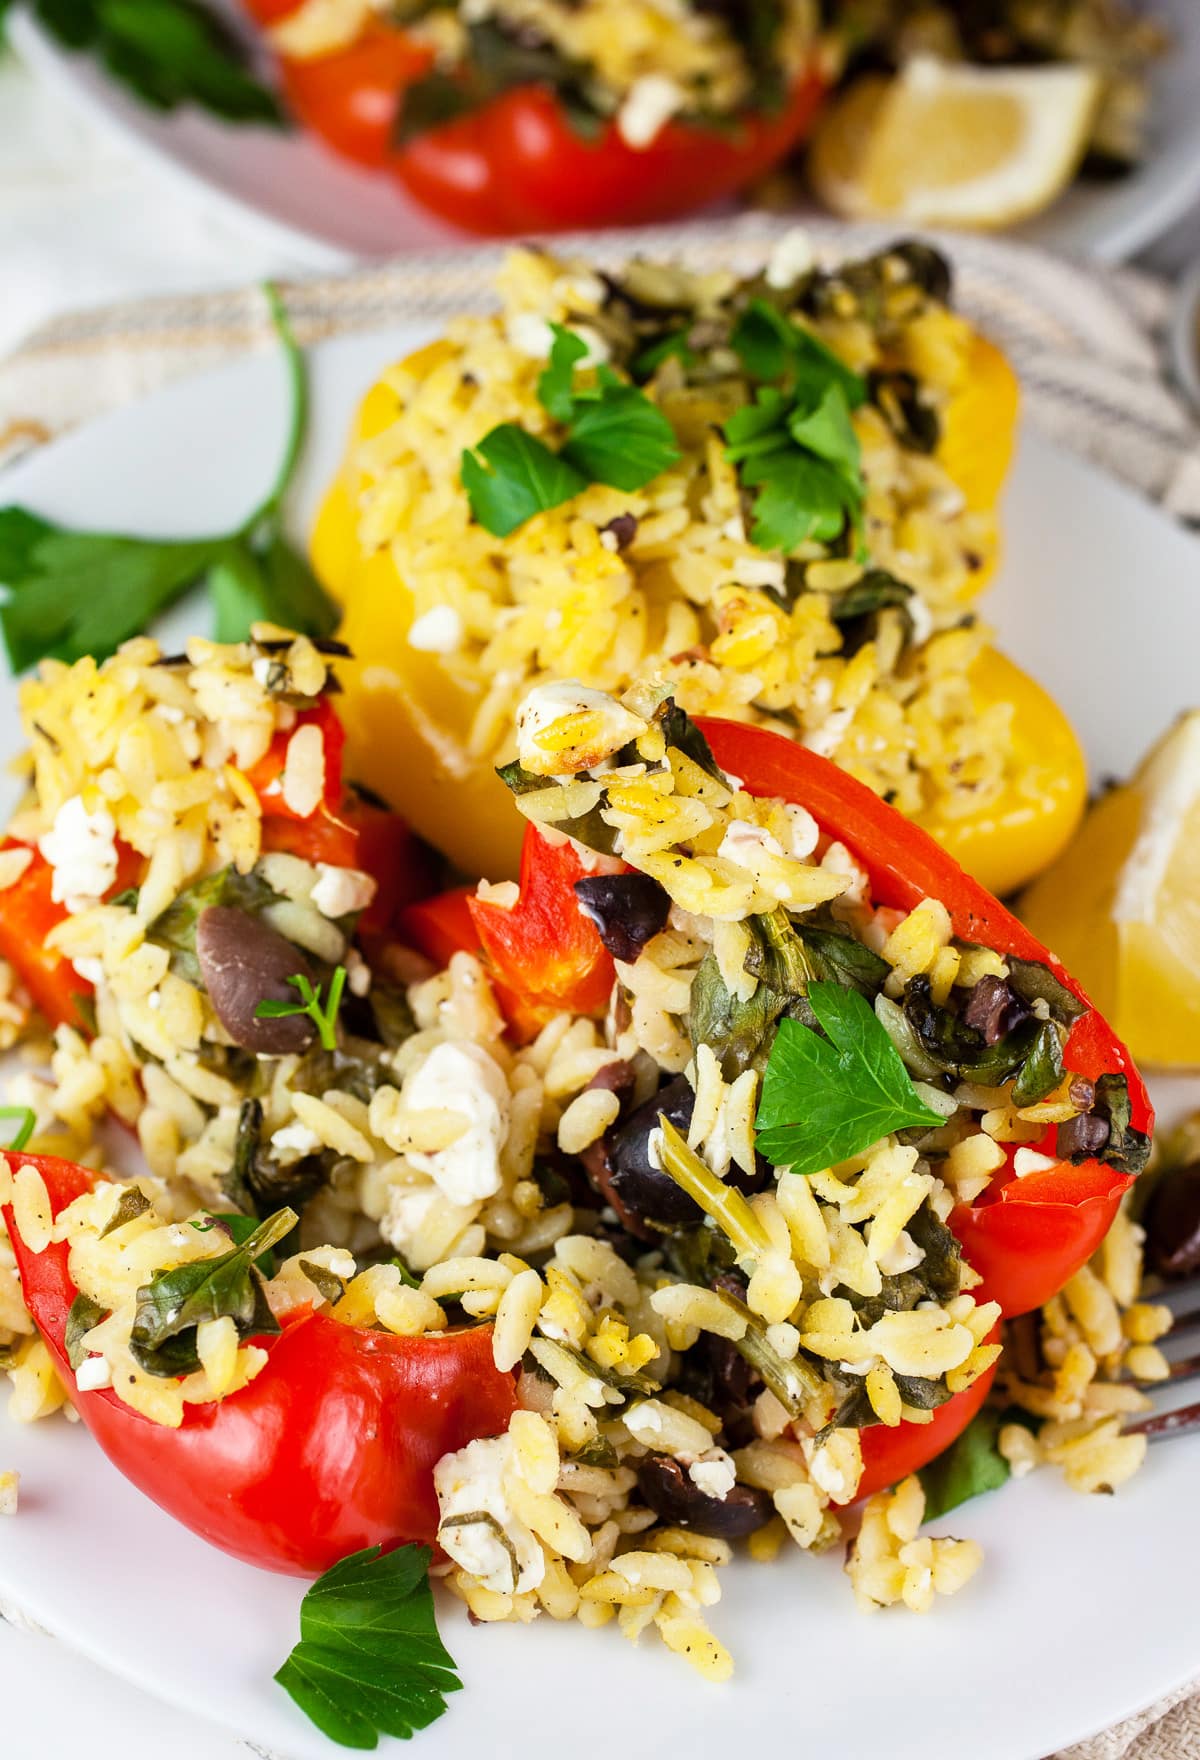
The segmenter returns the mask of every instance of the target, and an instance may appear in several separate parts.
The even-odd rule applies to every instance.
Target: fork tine
[[[1200,1432],[1200,1402],[1165,1413],[1157,1413],[1123,1427],[1123,1434],[1143,1434],[1151,1442]]]

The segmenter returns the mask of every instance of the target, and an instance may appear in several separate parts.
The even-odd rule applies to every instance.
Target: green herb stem
[[[660,1114],[661,1147],[660,1158],[663,1170],[712,1218],[727,1236],[740,1259],[755,1260],[769,1249],[769,1239],[743,1194],[717,1177],[691,1148],[665,1114]]]

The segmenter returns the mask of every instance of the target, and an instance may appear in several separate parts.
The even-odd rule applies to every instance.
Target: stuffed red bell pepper
[[[924,1104],[941,1115],[906,1131],[943,1179],[939,1213],[975,1277],[974,1300],[1014,1316],[1046,1302],[1096,1251],[1147,1152],[1152,1116],[1144,1087],[1123,1048],[1053,956],[925,834],[825,759],[767,731],[729,722],[701,721],[680,760],[666,743],[676,785],[669,805],[651,782],[636,739],[594,771],[594,797],[579,797],[579,776],[563,790],[573,730],[543,735],[545,750],[502,772],[533,824],[527,832],[520,893],[510,898],[454,896],[422,905],[404,928],[444,959],[456,944],[480,951],[496,979],[516,994],[575,1007],[618,974],[617,1012],[643,1009],[649,986],[639,975],[638,953],[666,928],[669,910],[714,908],[714,947],[725,941],[723,970],[695,973],[674,1056],[717,1054],[729,1076],[757,1067],[764,1076],[757,1175],[734,1165],[725,1176],[750,1189],[761,1183],[763,1152],[779,1163],[779,1106],[765,1115],[772,1084],[771,1037],[789,1017],[815,1024],[802,998],[829,979],[870,999]],[[659,1241],[697,1213],[657,1175],[645,1133],[661,1116],[696,1135],[693,1082],[676,1077],[585,1154],[593,1179],[631,1232]],[[990,1366],[924,1414],[863,1428],[864,1493],[900,1478],[944,1449],[980,1409],[992,1377]],[[909,1227],[885,1300],[915,1300],[911,1271],[931,1258]],[[814,862],[800,908],[771,908],[787,892],[796,848]],[[576,843],[588,843],[620,871],[572,879]],[[719,842],[703,821],[726,778],[737,792]],[[727,983],[729,961],[742,959],[759,986],[740,1008]],[[757,896],[726,887],[732,861],[748,861],[757,876]],[[668,825],[675,812],[682,835],[668,845],[638,824]],[[846,892],[823,891],[817,875],[843,871],[852,877]],[[751,796],[772,804],[756,820],[740,819]],[[597,932],[588,956],[579,911]],[[717,926],[744,913],[737,931]]]
[[[253,1379],[217,1399],[212,1395],[219,1368],[203,1342],[197,1354],[197,1321],[176,1325],[154,1345],[133,1343],[134,1358],[109,1346],[120,1368],[87,1349],[87,1334],[105,1320],[104,1304],[82,1294],[71,1274],[73,1250],[96,1278],[105,1240],[128,1256],[163,1234],[140,1188],[112,1185],[85,1168],[51,1158],[9,1155],[4,1164],[35,1210],[42,1204],[28,1170],[42,1182],[50,1221],[93,1194],[94,1207],[63,1240],[51,1241],[15,1220],[13,1190],[2,1209],[19,1265],[26,1302],[81,1417],[113,1464],[152,1500],[200,1536],[246,1562],[293,1574],[317,1574],[357,1549],[398,1540],[432,1542],[439,1524],[431,1471],[442,1454],[505,1428],[515,1403],[513,1379],[493,1367],[490,1328],[477,1327],[412,1338],[333,1317],[348,1302],[330,1254],[318,1254],[292,1275],[300,1304],[275,1313],[250,1255],[279,1228],[234,1242],[227,1219],[199,1218],[191,1247],[210,1256],[183,1261],[197,1275],[217,1266],[192,1304],[204,1301],[217,1279],[241,1275],[252,1314],[237,1324],[238,1354],[250,1361],[234,1370],[234,1383],[253,1368]],[[175,1266],[148,1280],[140,1310],[169,1301]],[[170,1375],[172,1366],[200,1380],[203,1359],[210,1386],[193,1388]],[[83,1365],[105,1363],[106,1376],[90,1379]],[[118,1393],[112,1382],[123,1370],[130,1385]],[[296,1217],[285,1212],[280,1227],[286,1233]]]
[[[779,162],[808,131],[828,81],[806,7],[788,0],[764,26],[760,8],[726,7],[703,18],[674,19],[662,9],[624,0],[618,15],[597,0],[546,7],[536,28],[519,7],[498,4],[484,17],[447,5],[425,20],[351,7],[334,19],[307,0],[246,0],[276,53],[288,106],[298,118],[345,158],[387,171],[430,211],[472,232],[496,234],[649,222],[688,212],[737,192]]]

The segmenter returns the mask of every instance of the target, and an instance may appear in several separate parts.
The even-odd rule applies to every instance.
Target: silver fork
[[[1172,1285],[1153,1298],[1172,1308],[1175,1317],[1171,1331],[1162,1342],[1169,1345],[1192,1334],[1200,1334],[1200,1276],[1195,1276],[1178,1284]],[[1200,1432],[1200,1401],[1189,1405],[1153,1413],[1124,1426],[1125,1434],[1143,1434],[1151,1442]],[[1200,1376],[1200,1351],[1193,1350],[1190,1354],[1171,1359],[1170,1374],[1164,1380],[1135,1382],[1147,1394],[1168,1390]]]

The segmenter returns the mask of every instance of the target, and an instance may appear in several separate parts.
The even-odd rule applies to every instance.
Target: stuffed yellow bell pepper
[[[468,872],[515,873],[520,850],[494,769],[514,754],[516,706],[532,686],[621,692],[635,676],[655,675],[689,712],[764,723],[825,754],[931,830],[994,890],[1009,890],[1051,860],[1072,832],[1084,804],[1084,765],[1071,729],[1043,691],[993,650],[970,608],[996,564],[996,503],[1012,453],[1017,383],[1003,355],[950,309],[948,267],[930,247],[911,243],[828,272],[804,264],[793,237],[757,277],[634,260],[617,276],[531,250],[512,253],[500,275],[500,313],[463,319],[389,372],[369,393],[313,536],[316,570],[345,607],[344,634],[356,657],[344,671],[350,774],[403,803],[416,826]]]

